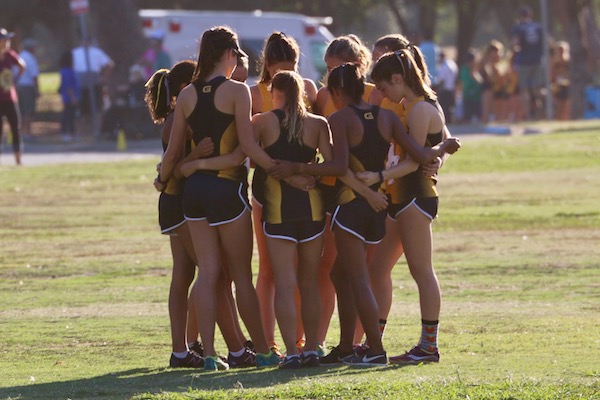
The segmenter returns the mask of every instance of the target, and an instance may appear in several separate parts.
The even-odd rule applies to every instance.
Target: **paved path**
[[[158,157],[163,152],[159,140],[128,140],[126,151],[118,151],[115,141],[92,140],[64,143],[57,137],[42,137],[25,140],[24,151],[21,163],[25,166],[32,166],[71,163],[107,162]],[[452,135],[460,137],[462,141],[479,139],[492,136],[518,135],[525,133],[533,133],[514,128],[501,126],[489,127],[478,125],[453,125],[449,127]],[[5,143],[0,158],[0,166],[6,166],[15,165],[12,147]]]

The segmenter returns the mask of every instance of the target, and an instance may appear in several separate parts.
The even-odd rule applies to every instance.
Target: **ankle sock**
[[[246,350],[245,347],[241,347],[243,348],[238,351],[234,352],[228,352],[234,357],[239,357],[244,354],[245,350]]]
[[[434,321],[422,320],[422,327],[421,338],[419,344],[422,350],[429,353],[434,353],[437,349],[437,341],[439,325],[439,321]]]
[[[172,353],[176,358],[183,359],[189,354],[188,351],[184,351],[186,352],[172,352]]]

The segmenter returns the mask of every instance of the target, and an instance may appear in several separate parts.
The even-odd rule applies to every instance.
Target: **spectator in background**
[[[522,121],[524,115],[522,97],[518,85],[518,73],[516,69],[516,57],[513,52],[509,58],[506,74],[506,83],[507,105],[507,116],[510,122]]]
[[[466,62],[461,66],[459,74],[459,84],[462,90],[463,104],[463,119],[467,122],[478,122],[481,118],[481,102],[482,78],[477,67],[477,58],[474,50],[470,50],[466,56]]]
[[[438,72],[437,65],[438,59],[439,61],[440,50],[439,46],[433,42],[433,38],[431,34],[424,34],[422,39],[417,42],[422,54],[423,54],[431,80],[434,84],[437,82],[437,76]],[[437,86],[432,88],[437,91]]]
[[[455,62],[451,59],[446,57],[446,53],[441,50],[437,72],[437,79],[436,84],[437,88],[438,100],[443,110],[447,125],[453,121],[453,116],[455,103],[456,85],[458,74],[458,68]]]
[[[479,73],[482,77],[481,94],[481,107],[482,123],[488,123],[492,118],[493,112],[494,88],[495,76],[496,74],[495,69],[500,57],[500,53],[504,46],[498,40],[492,40],[487,46],[479,66]]]
[[[21,59],[25,62],[26,68],[17,82],[17,90],[19,101],[19,107],[21,114],[21,126],[23,135],[31,134],[31,125],[36,106],[36,100],[39,96],[39,88],[38,83],[39,67],[37,59],[34,53],[37,43],[34,39],[28,38],[23,41],[23,49],[20,54]]]
[[[7,118],[12,134],[12,140],[16,164],[21,165],[21,159],[22,145],[20,135],[20,117],[17,94],[14,82],[19,80],[26,68],[25,63],[16,52],[10,49],[10,40],[15,35],[4,28],[0,28],[0,144],[1,146],[3,135],[2,129],[3,125],[3,117]],[[16,70],[16,76],[13,71]]]
[[[114,63],[110,57],[103,51],[99,48],[93,45],[91,39],[83,40],[82,45],[74,49],[72,53],[73,57],[73,66],[79,84],[81,89],[81,102],[80,106],[81,116],[81,128],[80,133],[93,132],[94,134],[98,132],[99,125],[95,126],[92,125],[92,112],[96,111],[96,125],[102,121],[104,84],[107,80],[110,73],[114,67]]]
[[[570,52],[570,48],[568,43],[564,41],[558,41],[553,48],[552,59],[550,66],[551,78],[551,85],[553,97],[555,114],[555,118],[559,120],[570,120],[570,103],[569,99],[570,77],[569,72]]]
[[[60,66],[60,82],[59,91],[63,105],[63,113],[61,119],[61,128],[63,141],[67,142],[72,140],[75,133],[75,121],[77,110],[80,100],[80,89],[76,74],[73,68],[73,56],[70,50],[61,55]]]
[[[518,83],[520,91],[523,97],[523,103],[525,107],[525,113],[526,117],[531,118],[535,116],[536,112],[541,109],[541,98],[539,94],[542,86],[543,69],[541,64],[543,53],[543,34],[541,25],[533,20],[533,12],[531,8],[527,6],[519,7],[518,14],[518,18],[519,22],[513,27],[512,34],[512,41],[513,49],[516,54],[516,68],[519,78]]]
[[[149,47],[138,61],[138,64],[144,66],[146,74],[146,79],[149,79],[155,71],[162,69],[169,69],[172,65],[170,56],[163,47],[163,43],[165,35],[163,31],[159,30],[154,30],[149,37]]]

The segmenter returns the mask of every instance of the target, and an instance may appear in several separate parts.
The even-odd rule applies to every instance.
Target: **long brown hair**
[[[389,82],[394,74],[401,74],[407,86],[418,96],[423,96],[432,100],[438,99],[435,93],[423,78],[423,74],[415,60],[411,51],[407,49],[403,49],[395,52],[387,53],[380,58],[375,65],[371,73],[371,78],[376,82],[386,81]]]
[[[281,62],[293,62],[296,69],[297,67],[300,51],[299,47],[295,39],[282,32],[273,32],[266,41],[262,54],[261,67],[259,78],[259,82],[263,83],[270,82],[272,78],[268,70],[268,67]]]
[[[307,116],[307,112],[304,100],[305,92],[305,87],[303,79],[298,73],[291,71],[280,71],[273,77],[271,85],[271,90],[277,89],[285,94],[284,118],[282,124],[288,131],[288,143],[297,142],[302,144],[302,139],[301,135],[303,127],[303,119]]]
[[[205,31],[202,36],[199,49],[198,60],[196,69],[194,73],[193,81],[204,81],[213,71],[216,65],[221,59],[227,50],[239,48],[238,39],[236,33],[228,27],[222,26],[217,26]]]
[[[360,65],[352,63],[345,63],[333,69],[328,76],[327,84],[327,88],[331,94],[333,91],[340,92],[351,99],[353,103],[357,104],[360,103],[365,90],[364,77],[361,73]]]

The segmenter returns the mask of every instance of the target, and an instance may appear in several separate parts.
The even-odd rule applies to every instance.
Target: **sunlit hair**
[[[380,38],[375,42],[374,47],[386,48],[386,52],[392,52],[406,49],[410,50],[417,65],[421,71],[424,80],[427,85],[431,86],[431,80],[424,57],[418,46],[411,42],[402,34],[390,34]]]
[[[146,84],[145,100],[151,117],[155,124],[163,123],[165,118],[174,109],[176,98],[180,93],[182,86],[190,83],[196,67],[196,62],[190,60],[186,60],[176,63],[171,70],[166,69],[162,69],[155,72]]]
[[[422,72],[416,62],[410,50],[405,49],[394,52],[387,53],[380,58],[375,65],[372,71],[371,76],[374,82],[391,82],[392,75],[399,74],[403,77],[405,84],[418,96],[423,96],[432,100],[437,100],[436,94],[424,80]]]
[[[239,48],[238,39],[236,34],[230,28],[222,26],[218,26],[205,31],[202,36],[199,49],[197,68],[194,73],[193,81],[204,81],[213,71],[216,65],[222,58],[226,51]]]
[[[280,71],[273,77],[271,85],[271,90],[277,90],[283,93],[285,97],[284,118],[282,123],[284,128],[288,129],[288,143],[297,142],[302,144],[302,139],[301,134],[303,127],[303,119],[307,116],[307,112],[304,100],[305,94],[305,87],[303,79],[298,73],[291,71]]]
[[[363,43],[358,36],[351,34],[351,35],[336,37],[327,47],[325,55],[326,58],[337,58],[343,62],[356,64],[360,69],[360,74],[365,77],[366,75],[371,63],[371,55],[370,51]]]
[[[266,41],[262,54],[261,67],[259,78],[259,82],[264,83],[270,82],[272,78],[268,70],[268,67],[283,62],[293,62],[296,70],[298,62],[300,51],[299,47],[295,39],[282,32],[273,32]]]
[[[334,91],[350,98],[353,103],[360,103],[365,90],[364,77],[359,66],[357,64],[347,63],[334,68],[329,74],[327,82],[327,88],[331,94]]]
[[[500,41],[496,40],[491,40],[486,47],[485,54],[487,58],[492,52],[496,52],[501,53],[504,51],[504,46]]]

